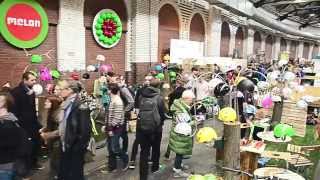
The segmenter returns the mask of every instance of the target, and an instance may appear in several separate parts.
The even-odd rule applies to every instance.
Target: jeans
[[[137,131],[137,140],[140,145],[141,149],[140,154],[140,165],[139,163],[140,169],[139,167],[140,180],[147,180],[148,176],[149,168],[148,161],[150,153],[151,147],[152,149],[152,159],[151,157],[152,163],[152,172],[159,171],[160,148],[162,136],[162,131],[151,133],[141,131]]]
[[[108,149],[109,153],[109,157],[108,166],[109,170],[113,170],[117,168],[117,156],[120,157],[124,164],[127,165],[128,163],[128,156],[126,152],[120,146],[120,138],[123,132],[116,132],[118,133],[114,133],[113,136],[108,137],[107,140]]]
[[[13,171],[7,170],[0,170],[0,180],[13,180],[14,176],[14,175]]]
[[[182,169],[182,165],[183,155],[177,154],[176,155],[176,156],[174,164],[174,168],[177,169]]]

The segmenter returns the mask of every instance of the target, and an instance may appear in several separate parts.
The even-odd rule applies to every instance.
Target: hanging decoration
[[[40,70],[40,80],[45,81],[51,81],[52,79],[52,75],[51,77],[50,70],[46,67],[41,67]]]
[[[102,64],[99,69],[99,71],[103,73],[112,72],[113,69],[111,64]]]
[[[120,19],[120,18],[116,12],[110,9],[104,9],[100,11],[99,11],[95,17],[93,23],[93,34],[96,41],[99,45],[105,48],[111,48],[117,45],[121,38],[122,34],[122,23]]]

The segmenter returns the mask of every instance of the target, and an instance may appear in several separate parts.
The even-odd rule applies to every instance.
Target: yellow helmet
[[[197,142],[201,143],[205,143],[210,142],[216,139],[217,139],[217,134],[215,130],[213,128],[209,127],[204,127],[200,129],[197,133],[196,138]]]
[[[218,119],[225,122],[235,122],[237,118],[237,114],[235,110],[233,108],[229,107],[226,107],[220,110],[218,115]]]

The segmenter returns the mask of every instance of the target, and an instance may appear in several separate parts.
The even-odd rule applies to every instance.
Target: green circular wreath
[[[114,11],[110,10],[102,10],[97,14],[94,26],[94,34],[98,43],[104,47],[109,48],[114,46],[120,41],[122,34],[122,23],[119,16]]]

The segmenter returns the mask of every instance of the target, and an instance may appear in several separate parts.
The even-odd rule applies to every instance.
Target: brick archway
[[[228,23],[227,22],[223,22],[222,25],[221,30],[221,34],[220,51],[220,56],[223,57],[228,57],[229,55],[230,36],[230,28]]]
[[[243,56],[243,47],[244,35],[243,28],[241,27],[239,27],[236,32],[235,45],[236,50],[239,52],[239,57],[242,58]]]
[[[257,54],[259,50],[260,52],[261,48],[261,35],[257,30],[254,34],[254,38],[253,53],[256,54]]]
[[[160,8],[159,13],[159,20],[158,39],[158,61],[161,61],[161,59],[163,55],[170,47],[170,40],[173,39],[179,39],[179,17],[177,12],[174,7],[170,4],[165,4]]]
[[[190,24],[190,38],[188,38],[192,41],[196,41],[203,42],[205,41],[205,25],[202,16],[198,13],[196,13],[193,17]]]
[[[285,39],[283,38],[281,38],[280,43],[280,52],[282,52],[287,50],[287,43]]]

